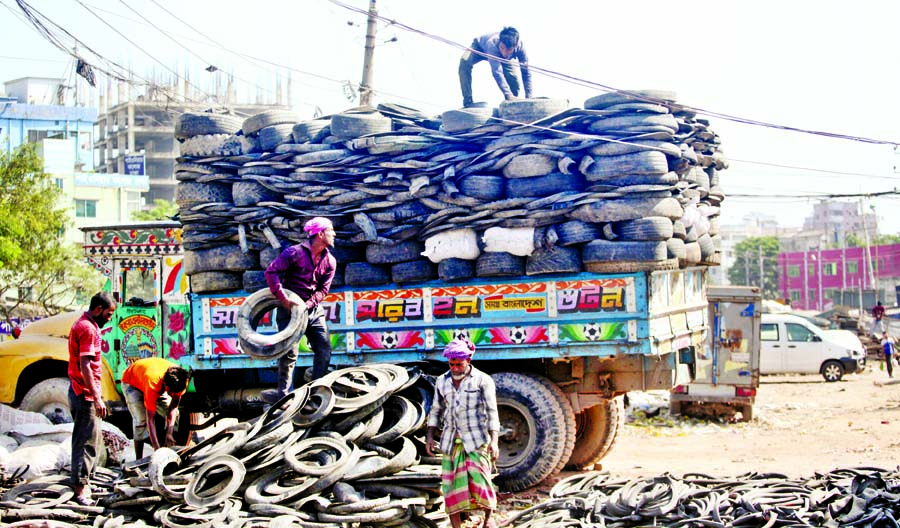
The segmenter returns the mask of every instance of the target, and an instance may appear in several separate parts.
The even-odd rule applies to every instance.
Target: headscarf
[[[448,343],[444,350],[443,355],[448,359],[461,359],[468,360],[475,354],[475,345],[467,339],[463,337],[459,337]]]
[[[332,223],[329,219],[322,217],[314,217],[305,223],[303,229],[307,234],[307,236],[314,236],[321,232],[333,227]]]

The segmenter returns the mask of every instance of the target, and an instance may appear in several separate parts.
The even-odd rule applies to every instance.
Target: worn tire
[[[504,176],[511,179],[536,177],[550,174],[557,170],[557,162],[556,158],[543,154],[537,154],[533,153],[517,155],[513,158],[504,166],[503,171]]]
[[[242,276],[242,287],[245,292],[252,293],[269,287],[268,286],[265,276],[265,272],[258,270],[251,270],[249,271],[245,271]]]
[[[371,264],[394,264],[416,260],[421,258],[421,254],[425,249],[423,244],[417,241],[411,240],[388,246],[387,245],[369,244],[366,248],[366,261]]]
[[[663,216],[673,220],[682,218],[684,211],[677,199],[669,197],[667,198],[626,198],[611,200],[601,200],[581,206],[570,214],[572,218],[583,221],[598,223],[624,221],[653,216]]]
[[[283,124],[266,127],[259,131],[259,145],[262,150],[268,152],[274,151],[276,147],[282,144],[290,142],[292,136],[293,128],[293,124]]]
[[[351,139],[371,134],[389,132],[392,130],[392,122],[390,118],[385,117],[379,113],[375,112],[369,113],[345,113],[333,115],[331,119],[331,133],[339,139]]]
[[[561,246],[568,246],[588,242],[602,238],[601,228],[596,224],[575,220],[556,225],[555,228],[558,238],[557,244]]]
[[[609,400],[604,404],[597,405],[586,409],[576,415],[577,430],[576,435],[575,445],[566,467],[572,470],[589,470],[611,450],[616,441],[618,432],[624,429],[626,415],[622,397],[618,397]]]
[[[427,259],[418,259],[413,261],[400,263],[391,266],[391,277],[393,282],[399,284],[414,282],[420,282],[432,280],[438,278],[436,265]]]
[[[636,113],[632,114],[616,116],[594,121],[588,128],[590,132],[599,134],[637,127],[661,127],[669,130],[673,133],[678,130],[678,124],[674,116],[670,114]]]
[[[579,273],[583,270],[580,250],[576,248],[554,247],[548,250],[540,249],[534,251],[531,255],[526,258],[525,274],[530,276],[532,275],[556,273]]]
[[[661,217],[646,217],[638,219],[611,224],[611,230],[615,235],[615,240],[632,241],[664,241],[673,237],[673,226],[672,222],[669,218]]]
[[[71,384],[68,378],[59,377],[46,379],[34,385],[24,396],[18,408],[23,411],[42,413],[55,424],[73,422],[68,397],[68,391]]]
[[[499,176],[479,175],[473,175],[460,179],[457,183],[459,189],[464,195],[475,198],[486,200],[498,200],[504,198],[505,194],[504,178]]]
[[[259,252],[259,256],[260,268],[267,269],[270,264],[283,252],[283,248],[274,248],[269,246]]]
[[[701,261],[707,261],[715,252],[715,245],[711,237],[707,234],[703,234],[697,238],[697,244],[699,245],[701,253]]]
[[[677,238],[672,238],[665,241],[667,249],[667,258],[671,259],[676,258],[680,260],[686,259],[687,255],[684,241]]]
[[[443,113],[441,117],[442,121],[441,128],[447,132],[456,132],[469,130],[485,124],[493,116],[493,109],[486,106],[480,107],[472,107],[455,110],[450,110]]]
[[[597,110],[620,104],[635,102],[651,102],[655,103],[659,101],[664,103],[676,101],[677,97],[676,93],[672,91],[660,90],[628,90],[627,92],[619,91],[607,93],[592,97],[586,100],[584,104],[584,109]]]
[[[255,134],[264,128],[277,125],[288,124],[292,125],[301,121],[298,115],[292,111],[284,110],[269,110],[257,114],[246,119],[242,125],[242,129],[245,135]]]
[[[175,194],[176,196],[175,200],[177,205],[184,206],[213,202],[232,202],[232,185],[225,183],[217,182],[201,183],[189,181],[182,181],[177,184]]]
[[[525,257],[521,257],[504,252],[483,252],[476,261],[475,268],[476,276],[481,277],[490,277],[519,276],[524,275],[525,269]]]
[[[232,190],[234,205],[239,207],[250,206],[256,206],[258,203],[268,201],[283,201],[283,195],[265,187],[254,181],[242,181],[233,183]]]
[[[511,198],[532,197],[541,197],[548,196],[565,191],[579,191],[584,188],[585,183],[583,178],[578,175],[568,175],[560,173],[554,173],[542,176],[523,178],[515,178],[506,180],[506,195]]]
[[[529,99],[520,99],[501,102],[499,109],[499,115],[502,120],[506,120],[508,124],[514,124],[519,123],[523,124],[535,122],[549,116],[565,111],[568,107],[568,102],[564,100],[544,98],[533,98]]]
[[[664,153],[654,151],[644,151],[616,156],[605,156],[595,157],[593,163],[589,165],[584,175],[588,181],[601,181],[605,179],[625,175],[663,175],[669,172],[667,159]]]
[[[234,272],[212,271],[207,272],[197,272],[190,276],[191,291],[195,293],[209,293],[214,292],[240,290],[243,286],[242,274]]]
[[[665,260],[667,253],[666,244],[662,242],[644,242],[596,240],[585,245],[582,252],[583,263],[619,261],[645,262]]]
[[[559,434],[560,428],[566,424],[565,411],[554,393],[534,374],[502,372],[492,376],[495,382],[498,408],[502,430],[512,432],[500,437],[500,455],[497,463],[498,475],[494,481],[503,491],[516,492],[537,484],[553,474],[561,462],[567,461],[572,451],[567,451],[567,435]]]
[[[685,263],[699,263],[702,259],[702,255],[701,251],[700,246],[697,242],[686,242],[684,246],[685,250],[685,255],[684,259]]]
[[[200,112],[186,112],[179,115],[175,122],[175,137],[180,139],[206,135],[225,134],[231,135],[241,129],[242,121],[239,117],[229,115]]]
[[[253,293],[241,304],[236,321],[236,327],[238,338],[242,351],[256,358],[269,359],[274,359],[283,355],[296,345],[305,332],[309,315],[305,303],[293,292],[286,289],[285,293],[288,299],[297,303],[292,306],[290,320],[286,327],[275,334],[261,334],[255,329],[264,315],[281,306],[281,302],[266,288]]]
[[[467,279],[475,276],[475,262],[470,260],[466,260],[455,258],[450,258],[442,261],[438,264],[438,275],[441,280],[447,281]]]
[[[352,262],[347,264],[344,279],[345,283],[349,286],[356,286],[379,285],[391,283],[391,274],[389,268],[382,266],[374,265],[364,262]]]
[[[327,119],[315,119],[298,123],[293,126],[292,136],[294,143],[303,143],[310,142],[318,138],[320,134],[330,128],[331,118]]]
[[[184,272],[190,276],[201,272],[220,271],[231,271],[242,272],[246,270],[259,269],[259,257],[257,252],[251,251],[244,254],[238,246],[228,245],[202,250],[186,251],[183,260]]]

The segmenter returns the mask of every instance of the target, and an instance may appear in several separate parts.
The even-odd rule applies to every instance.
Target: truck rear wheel
[[[504,491],[519,491],[534,485],[555,473],[570,455],[571,445],[568,434],[559,434],[560,428],[566,427],[566,411],[554,391],[549,388],[550,382],[536,375],[521,373],[500,373],[493,376],[496,385],[497,401],[501,429],[499,440],[500,453],[497,463],[499,474],[495,482]]]
[[[50,378],[36,384],[25,394],[19,407],[20,410],[41,413],[48,417],[54,424],[69,423],[73,422],[68,397],[68,393],[71,381],[67,378]]]
[[[567,468],[575,470],[590,469],[610,451],[615,444],[619,430],[624,426],[625,414],[623,398],[613,398],[601,404],[586,409],[576,415],[576,437],[574,449],[568,460]]]

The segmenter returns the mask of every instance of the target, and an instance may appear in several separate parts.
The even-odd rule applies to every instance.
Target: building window
[[[816,270],[817,268],[815,264],[808,264],[808,276],[816,276]]]
[[[75,199],[75,207],[76,217],[83,218],[94,218],[97,216],[96,211],[97,200],[87,200]]]
[[[823,298],[827,300],[831,300],[836,301],[839,296],[839,292],[835,289],[824,289],[823,294]]]
[[[813,305],[816,301],[816,291],[812,289],[808,291],[808,303]]]
[[[847,271],[848,274],[857,274],[858,272],[858,261],[850,261],[846,263]]]
[[[837,263],[824,263],[823,266],[823,275],[828,276],[833,276],[837,275]]]
[[[789,265],[787,271],[788,276],[791,277],[799,277],[800,275],[800,266],[798,265]]]
[[[790,293],[790,298],[792,302],[796,302],[801,300],[801,294],[799,290],[792,290],[788,293]]]

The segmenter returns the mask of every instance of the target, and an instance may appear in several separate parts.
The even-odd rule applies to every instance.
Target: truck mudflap
[[[345,365],[379,362],[399,363],[439,358],[444,345],[459,335],[469,338],[478,348],[479,360],[512,360],[581,357],[610,357],[622,355],[662,356],[686,347],[698,347],[705,338],[705,304],[701,292],[689,297],[684,294],[685,283],[701,284],[700,278],[684,279],[700,270],[686,270],[654,273],[651,281],[659,300],[656,314],[648,305],[648,274],[638,273],[599,276],[586,274],[561,279],[536,279],[528,281],[474,281],[461,286],[435,282],[407,288],[339,290],[329,294],[321,305],[331,333],[332,364]],[[241,352],[234,323],[245,293],[192,296],[192,311],[195,351],[192,362],[195,369],[258,367],[275,362],[259,362]],[[312,365],[312,354],[304,337],[300,344],[299,366]],[[276,331],[269,318],[261,323]]]

